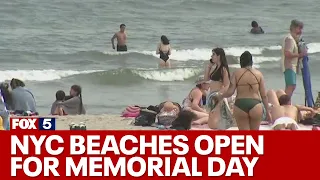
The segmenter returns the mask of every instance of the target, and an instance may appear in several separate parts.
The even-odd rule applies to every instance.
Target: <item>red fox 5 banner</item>
[[[317,130],[308,132],[302,131],[262,131],[258,132],[224,131],[166,131],[162,130],[156,131],[48,131],[29,129],[22,125],[20,130],[0,131],[1,139],[1,146],[0,150],[1,162],[0,175],[2,180],[17,179],[26,180],[36,178],[40,180],[50,177],[60,177],[64,179],[75,179],[80,180],[108,178],[113,179],[124,177],[131,179],[136,178],[151,179],[176,179],[180,178],[189,179],[209,179],[213,178],[222,179],[268,179],[319,179],[320,145],[320,134]]]

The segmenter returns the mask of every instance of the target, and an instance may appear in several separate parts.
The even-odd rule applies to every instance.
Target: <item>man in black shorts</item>
[[[120,31],[114,34],[114,35],[111,39],[113,49],[115,49],[114,40],[116,37],[117,39],[117,51],[121,52],[122,50],[122,52],[127,51],[126,40],[127,40],[127,36],[125,30],[126,30],[126,26],[125,24],[121,24],[120,27]]]

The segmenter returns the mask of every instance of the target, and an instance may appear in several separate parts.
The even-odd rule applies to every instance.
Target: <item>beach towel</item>
[[[233,118],[232,112],[231,112],[229,104],[227,99],[223,99],[221,102],[220,115],[221,115],[218,126],[218,129],[227,129],[235,125]],[[211,92],[207,97],[207,111],[211,112],[214,108],[215,108],[216,104],[213,98],[218,95],[219,92]]]

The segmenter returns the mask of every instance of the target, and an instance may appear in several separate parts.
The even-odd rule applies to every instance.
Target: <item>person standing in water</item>
[[[127,35],[125,31],[126,30],[126,26],[125,24],[121,24],[120,27],[120,31],[114,34],[115,35],[111,38],[112,48],[115,49],[114,40],[115,39],[117,39],[117,51],[119,52],[123,52],[127,51],[127,44],[126,46]]]
[[[301,35],[303,27],[303,23],[297,20],[292,20],[291,22],[290,29],[290,33],[287,35],[285,37],[282,44],[282,58],[281,62],[282,72],[284,73],[285,83],[285,93],[291,98],[296,87],[296,75],[298,68],[299,58],[301,58],[306,55],[306,51],[299,52],[297,41],[299,40],[299,36]]]
[[[161,37],[161,41],[158,46],[156,50],[156,54],[159,54],[160,56],[160,61],[159,63],[160,67],[169,67],[170,69],[171,65],[169,59],[170,54],[171,56],[171,48],[169,40],[165,35],[162,35]]]

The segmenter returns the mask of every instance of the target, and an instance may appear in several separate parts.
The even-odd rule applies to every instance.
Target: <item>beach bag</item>
[[[150,126],[155,123],[155,120],[157,113],[153,111],[146,109],[142,109],[141,111],[140,109],[140,113],[139,116],[136,117],[134,123],[135,126]]]
[[[159,125],[163,125],[163,126],[167,127],[171,126],[173,121],[177,118],[177,114],[176,111],[172,110],[174,111],[168,112],[162,112],[157,115],[157,122]]]

